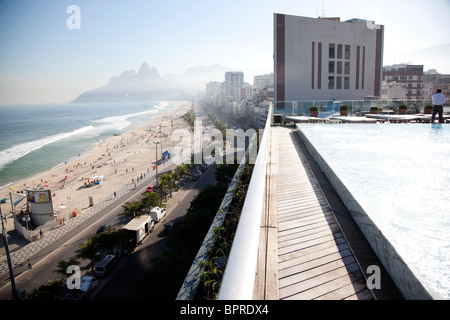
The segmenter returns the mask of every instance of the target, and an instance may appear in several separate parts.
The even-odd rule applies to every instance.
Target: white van
[[[103,259],[95,268],[95,274],[100,277],[102,277],[106,275],[114,266],[117,261],[117,257],[114,255],[106,255]]]
[[[151,210],[150,215],[155,222],[159,222],[166,214],[166,210],[165,208],[155,207]]]

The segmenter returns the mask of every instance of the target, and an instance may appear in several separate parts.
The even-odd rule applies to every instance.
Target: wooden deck
[[[290,135],[292,128],[282,127],[272,127],[271,155],[269,159],[268,191],[270,191],[265,212],[263,216],[262,227],[266,232],[262,232],[261,244],[266,246],[264,271],[258,270],[256,299],[331,299],[335,300],[348,299],[374,299],[374,294],[366,287],[366,281],[333,213],[303,155],[295,141]],[[260,253],[260,263],[265,258]],[[266,291],[263,295],[262,288]]]

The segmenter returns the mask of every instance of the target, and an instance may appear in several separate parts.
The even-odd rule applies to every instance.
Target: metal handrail
[[[228,259],[221,285],[218,298],[220,300],[251,300],[253,296],[257,264],[259,240],[260,234],[260,224],[263,210],[264,200],[268,146],[273,112],[273,105],[270,105],[268,114],[257,158],[255,164],[238,225]]]

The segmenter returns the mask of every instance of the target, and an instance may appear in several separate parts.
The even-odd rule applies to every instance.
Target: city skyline
[[[450,29],[450,23],[446,18],[450,10],[450,0],[418,1],[315,1],[229,1],[225,2],[197,0],[187,2],[178,0],[166,2],[132,0],[115,2],[75,0],[58,2],[47,0],[29,2],[22,0],[5,0],[0,2],[0,104],[29,104],[69,102],[84,91],[100,87],[108,83],[111,78],[127,70],[137,70],[144,61],[157,68],[161,76],[172,74],[181,75],[190,67],[220,64],[238,71],[250,70],[254,72],[246,74],[244,81],[251,83],[253,75],[273,73],[273,13],[310,17],[340,17],[342,21],[356,18],[369,20],[385,26],[383,66],[406,62],[424,65],[424,70],[435,69],[441,73],[450,73],[449,59],[439,59],[419,54],[424,51],[435,52],[449,47],[450,37],[446,31]]]

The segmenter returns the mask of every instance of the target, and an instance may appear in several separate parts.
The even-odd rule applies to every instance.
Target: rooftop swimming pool
[[[394,124],[297,124],[299,130],[323,159],[337,178],[357,202],[376,227],[385,237],[405,263],[425,286],[443,299],[450,299],[450,125],[442,124]],[[376,251],[384,249],[378,246]]]

